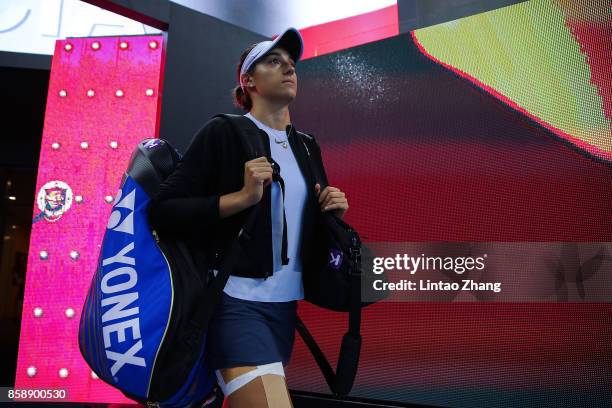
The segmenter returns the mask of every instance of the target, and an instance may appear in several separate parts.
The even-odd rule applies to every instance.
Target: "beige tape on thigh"
[[[228,396],[236,390],[243,386],[257,377],[267,374],[273,374],[280,375],[284,377],[285,375],[282,362],[275,362],[263,365],[258,365],[255,369],[240,375],[226,383],[225,383],[220,370],[215,370],[219,386],[220,386],[225,396]]]

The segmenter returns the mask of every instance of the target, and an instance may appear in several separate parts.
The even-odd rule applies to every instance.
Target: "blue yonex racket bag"
[[[148,406],[167,407],[195,407],[220,405],[221,394],[214,373],[204,361],[206,326],[229,275],[236,252],[241,244],[241,239],[235,239],[218,271],[212,278],[207,270],[197,270],[187,243],[174,237],[170,240],[159,236],[149,225],[147,213],[148,204],[166,177],[172,173],[181,156],[168,142],[161,139],[144,139],[135,149],[114,202],[100,250],[98,266],[91,283],[81,315],[78,338],[80,351],[87,363],[100,379],[121,391],[125,396]],[[250,156],[255,157],[250,142],[241,130],[248,118],[233,121],[237,115],[219,114],[232,122]],[[243,230],[251,225],[259,205],[255,205],[246,219]]]

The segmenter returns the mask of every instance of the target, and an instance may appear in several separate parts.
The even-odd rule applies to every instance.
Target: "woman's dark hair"
[[[240,84],[240,73],[241,67],[245,59],[248,54],[258,43],[255,43],[246,48],[241,54],[239,62],[237,66],[237,71],[238,85],[233,88],[231,92],[234,100],[234,104],[239,107],[246,111],[250,111],[252,107],[252,101],[248,93],[244,91]],[[256,64],[252,64],[250,68],[246,72],[250,74],[253,74]]]

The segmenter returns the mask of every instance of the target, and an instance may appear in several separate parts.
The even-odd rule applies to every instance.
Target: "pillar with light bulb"
[[[19,346],[15,389],[65,390],[64,402],[132,403],[121,392],[99,380],[82,358],[78,344],[78,330],[81,311],[92,276],[97,266],[99,250],[116,193],[133,150],[142,139],[158,137],[165,49],[163,35],[75,38],[57,41],[52,61],[34,202]]]

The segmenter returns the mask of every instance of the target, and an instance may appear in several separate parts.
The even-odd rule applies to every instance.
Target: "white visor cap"
[[[303,40],[301,35],[298,30],[292,27],[289,27],[280,35],[272,41],[272,40],[263,41],[257,44],[247,55],[241,67],[240,74],[238,80],[242,88],[241,78],[244,73],[260,58],[262,57],[275,47],[280,46],[288,52],[296,64],[301,57],[303,52]]]

